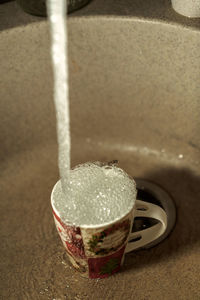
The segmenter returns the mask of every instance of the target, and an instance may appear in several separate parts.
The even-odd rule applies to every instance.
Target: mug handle
[[[125,250],[125,254],[131,251],[146,245],[147,244],[153,241],[162,235],[165,231],[167,227],[167,216],[164,210],[160,207],[151,203],[142,201],[140,200],[136,200],[136,208],[135,212],[134,217],[142,217],[153,218],[159,221],[161,221],[149,228],[129,234],[128,243]]]

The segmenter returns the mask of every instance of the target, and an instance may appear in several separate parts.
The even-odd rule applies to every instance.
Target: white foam
[[[136,188],[135,183],[122,169],[115,166],[103,166],[100,162],[94,163],[87,163],[78,166],[74,169],[70,171],[70,180],[68,185],[66,188],[67,193],[64,195],[62,191],[61,183],[58,182],[53,192],[54,204],[57,211],[58,211],[61,218],[65,223],[72,223],[76,225],[87,226],[104,224],[119,219],[128,213],[135,203],[136,193]]]

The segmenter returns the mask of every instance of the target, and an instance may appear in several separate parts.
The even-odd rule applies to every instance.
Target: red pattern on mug
[[[120,250],[116,252],[111,255],[102,257],[90,258],[88,259],[89,273],[89,277],[92,278],[104,278],[109,276],[119,271],[125,248],[125,246],[120,249]]]
[[[54,211],[53,212],[55,221],[57,229],[62,241],[63,242],[65,246],[67,251],[72,255],[79,258],[86,258],[84,248],[83,239],[82,241],[81,231],[79,227],[74,226],[70,226],[63,223],[60,218],[56,215]]]

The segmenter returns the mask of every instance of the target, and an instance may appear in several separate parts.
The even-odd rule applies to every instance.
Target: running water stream
[[[62,187],[63,192],[66,194],[66,190],[69,182],[70,166],[70,151],[71,147],[70,132],[70,124],[69,101],[68,73],[68,47],[67,28],[66,15],[67,9],[66,0],[47,0],[47,10],[49,19],[51,36],[51,53],[53,69],[54,79],[54,99],[56,111],[57,124],[58,154],[58,159],[59,169]]]
[[[61,219],[68,223],[72,223],[78,225],[91,225],[100,224],[113,221],[127,214],[133,205],[136,197],[136,189],[134,181],[121,169],[115,166],[105,165],[99,162],[93,163],[88,163],[77,167],[73,170],[70,169],[70,125],[69,102],[68,69],[68,63],[67,50],[68,46],[66,14],[66,0],[47,0],[48,17],[49,17],[51,36],[51,50],[54,78],[54,99],[56,111],[58,144],[59,167],[61,182],[58,183],[54,191],[54,205],[59,212]]]

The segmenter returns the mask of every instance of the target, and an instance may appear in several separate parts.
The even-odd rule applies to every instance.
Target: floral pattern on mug
[[[81,228],[82,235],[84,243],[85,252],[87,257],[98,257],[107,255],[115,252],[119,250],[127,241],[129,235],[131,224],[131,215],[118,222],[111,225],[106,226],[99,229],[87,229]]]
[[[89,277],[92,278],[104,278],[109,276],[119,271],[124,253],[125,249],[125,246],[120,249],[120,250],[116,252],[111,255],[97,258],[97,257],[88,259],[89,273]]]
[[[86,258],[85,254],[83,241],[82,239],[81,232],[80,228],[75,226],[71,226],[64,224],[58,216],[53,211],[55,223],[59,234],[64,245],[67,251],[73,256],[79,258]]]

